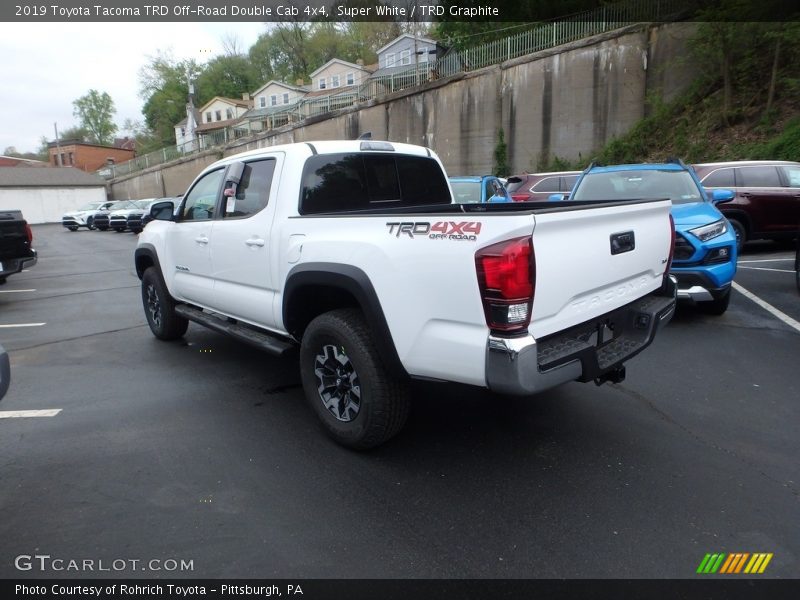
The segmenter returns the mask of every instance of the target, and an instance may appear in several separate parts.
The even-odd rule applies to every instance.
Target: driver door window
[[[180,221],[194,221],[209,220],[213,219],[216,213],[224,169],[220,169],[209,173],[204,176],[198,181],[187,195],[182,208]]]

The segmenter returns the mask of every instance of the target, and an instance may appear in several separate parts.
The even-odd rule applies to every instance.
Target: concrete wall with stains
[[[398,92],[382,99],[284,127],[257,138],[238,141],[221,151],[223,155],[284,143],[330,139],[352,139],[369,130],[375,139],[418,144],[430,147],[438,153],[450,175],[474,175],[491,173],[499,128],[505,132],[509,162],[513,173],[531,172],[554,157],[589,160],[593,152],[625,132],[646,115],[649,95],[655,94],[669,101],[692,81],[692,69],[686,55],[694,23],[637,25],[516,59],[477,71],[425,83],[419,88]],[[181,194],[196,173],[213,159],[213,153],[153,168],[111,182],[115,199]]]

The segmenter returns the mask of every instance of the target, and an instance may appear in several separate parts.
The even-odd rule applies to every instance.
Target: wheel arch
[[[144,271],[151,266],[155,266],[158,270],[160,275],[163,276],[155,247],[151,244],[145,243],[136,248],[134,255],[136,273],[140,281],[143,277]]]
[[[296,339],[300,341],[307,326],[316,316],[335,309],[353,307],[360,309],[364,315],[372,333],[375,344],[383,359],[386,367],[393,376],[406,378],[408,374],[399,358],[390,330],[374,287],[364,271],[351,265],[328,263],[307,263],[294,267],[288,274],[284,289],[282,308],[283,327]]]

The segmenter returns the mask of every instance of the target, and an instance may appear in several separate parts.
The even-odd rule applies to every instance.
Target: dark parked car
[[[95,228],[102,231],[106,231],[111,227],[110,216],[112,212],[124,209],[135,208],[135,205],[130,200],[125,200],[121,201],[116,201],[103,212],[99,212],[94,215],[93,224]],[[127,221],[125,225],[127,226]]]
[[[551,194],[559,193],[564,194],[565,198],[569,195],[582,171],[564,171],[545,173],[516,175],[508,178],[506,187],[514,202],[539,201],[547,201]]]
[[[795,260],[795,266],[794,264],[796,279],[796,285],[799,293],[800,291],[800,236],[798,236],[797,242],[797,246]]]
[[[32,247],[33,234],[30,226],[24,218],[20,210],[2,210],[0,214],[0,284],[5,283],[8,276],[18,273],[37,264],[37,252]]]
[[[747,240],[790,238],[797,234],[800,221],[800,163],[787,161],[735,161],[732,162],[708,163],[693,165],[704,187],[711,190],[717,188],[732,189],[735,193],[734,200],[718,207],[737,233],[737,242],[740,248]]]

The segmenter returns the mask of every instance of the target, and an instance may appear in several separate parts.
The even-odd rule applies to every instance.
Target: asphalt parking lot
[[[344,450],[325,437],[302,397],[296,365],[290,359],[278,360],[192,323],[183,342],[159,343],[146,326],[132,261],[135,235],[67,230],[56,224],[33,227],[40,263],[0,288],[0,341],[11,354],[12,384],[0,411],[52,410],[55,416],[0,419],[0,577],[90,577],[115,575],[144,577],[461,578],[690,578],[707,552],[775,553],[763,577],[800,577],[800,374],[799,296],[795,287],[790,246],[758,243],[743,252],[730,309],[721,317],[704,316],[685,305],[648,350],[628,363],[628,380],[618,385],[571,384],[533,398],[507,398],[455,385],[416,384],[413,411],[407,428],[389,444],[367,454]],[[125,567],[102,573],[90,569],[62,570],[69,560],[88,560]],[[27,570],[18,556],[50,555]],[[772,313],[743,293],[749,293],[780,312]]]

